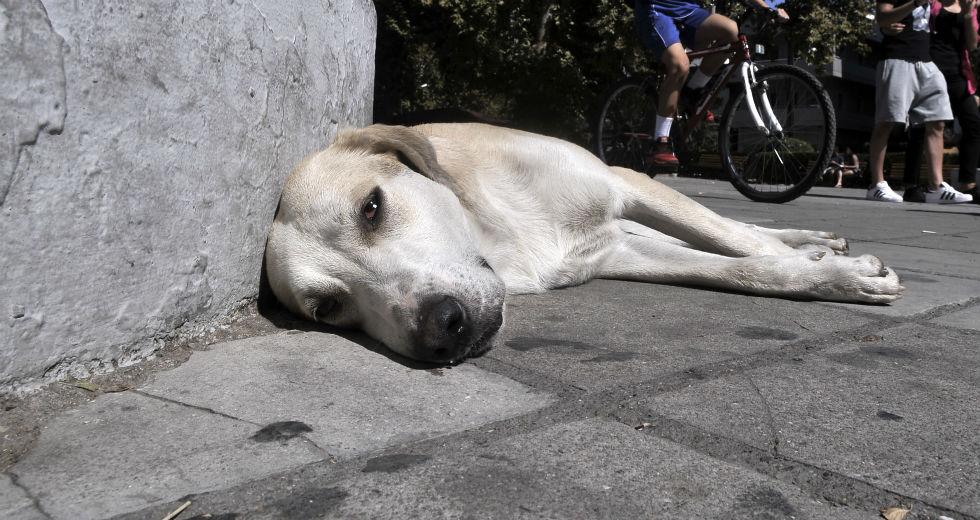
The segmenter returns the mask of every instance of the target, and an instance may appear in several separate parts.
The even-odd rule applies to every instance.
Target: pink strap
[[[977,92],[977,81],[974,74],[970,56],[970,52],[966,49],[961,49],[962,57],[961,63],[962,63],[961,73],[967,81],[968,92],[972,95]],[[935,22],[936,18],[943,7],[939,0],[933,0],[931,4],[930,29],[935,30]],[[975,31],[980,30],[980,24],[978,21],[977,11],[975,10],[973,16],[973,26]]]
[[[972,95],[977,92],[977,81],[973,69],[970,56],[970,51],[964,48],[962,51],[962,68],[961,72],[967,81],[968,92]],[[978,23],[977,11],[975,10],[973,14],[972,26],[975,33],[980,29],[980,23]]]

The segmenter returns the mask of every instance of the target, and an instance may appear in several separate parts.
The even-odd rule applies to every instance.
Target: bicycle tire
[[[778,79],[783,78],[795,81],[794,88],[783,88],[780,92],[770,91],[782,97],[770,96],[770,101],[785,131],[768,139],[751,124],[747,124],[746,92],[738,88],[726,107],[719,130],[719,141],[723,170],[728,173],[730,181],[737,190],[751,200],[759,202],[783,203],[796,199],[808,191],[819,179],[830,160],[836,136],[836,117],[829,95],[816,77],[803,69],[790,65],[777,64],[761,68],[756,74],[757,84],[771,87]],[[804,126],[798,131],[791,127],[796,119],[794,106],[782,107],[781,102],[799,93],[808,93],[812,99],[801,105],[808,115],[819,116],[823,121]],[[748,136],[747,142],[757,141],[750,146],[735,142],[743,130]],[[733,151],[735,155],[744,154],[745,160],[742,164],[733,159]],[[811,150],[791,151],[789,144],[800,148],[807,147]],[[744,126],[732,128],[740,119]],[[779,168],[783,169],[782,174],[775,172]],[[765,139],[764,145],[757,143]]]
[[[594,153],[605,163],[610,166],[619,166],[650,174],[645,158],[653,142],[654,117],[657,98],[653,88],[653,78],[640,76],[627,78],[614,85],[604,96],[594,131]]]

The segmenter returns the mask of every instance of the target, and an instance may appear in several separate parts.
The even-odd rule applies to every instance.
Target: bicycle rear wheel
[[[653,144],[653,135],[657,97],[650,78],[629,78],[614,86],[604,98],[595,129],[595,154],[609,166],[618,166],[649,173],[645,159]]]
[[[817,78],[803,69],[788,65],[771,65],[756,72],[757,83],[752,93],[763,119],[767,120],[762,100],[763,95],[767,96],[773,112],[782,128],[779,132],[768,121],[770,135],[765,135],[755,124],[744,89],[737,89],[726,109],[719,132],[719,141],[723,169],[729,173],[730,180],[736,189],[751,200],[762,202],[781,203],[793,200],[805,193],[817,182],[830,159],[836,134],[836,119],[829,96]]]

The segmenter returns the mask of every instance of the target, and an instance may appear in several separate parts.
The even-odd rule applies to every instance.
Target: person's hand
[[[778,22],[782,23],[786,23],[790,21],[790,18],[788,14],[785,10],[781,8],[776,8],[776,18]],[[973,0],[975,4],[976,1],[977,0]]]
[[[897,22],[888,25],[887,27],[882,27],[881,30],[884,34],[893,36],[898,34],[902,32],[905,28],[905,24]]]
[[[977,4],[977,0],[958,0],[961,10],[965,14],[971,14],[976,8]]]

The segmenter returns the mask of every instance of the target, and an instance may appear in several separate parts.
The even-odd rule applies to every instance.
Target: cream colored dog
[[[525,132],[477,124],[437,124],[409,128],[378,125],[342,133],[331,147],[305,159],[288,177],[267,244],[267,274],[274,293],[293,313],[334,326],[359,328],[400,354],[424,361],[455,362],[488,351],[502,323],[505,293],[530,293],[585,283],[595,277],[694,285],[766,295],[825,300],[882,303],[898,300],[903,289],[896,274],[874,256],[846,257],[847,243],[832,233],[761,228],[724,218],[641,173],[607,166],[589,152],[568,142]]]

